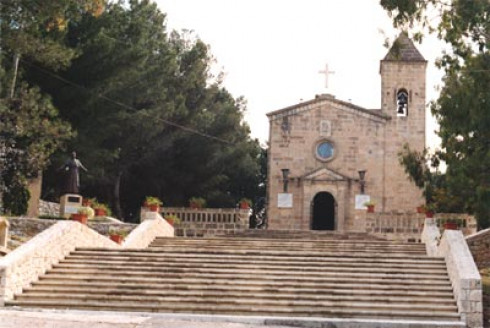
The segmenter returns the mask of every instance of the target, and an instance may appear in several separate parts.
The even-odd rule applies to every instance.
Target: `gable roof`
[[[313,108],[311,105],[327,101],[328,102],[332,102],[348,108],[354,112],[361,114],[367,114],[381,119],[388,120],[392,118],[387,115],[382,113],[381,110],[371,110],[352,104],[352,103],[336,99],[335,96],[328,94],[323,94],[321,95],[316,95],[314,99],[307,101],[281,109],[267,113],[266,115],[271,119],[273,117],[278,115],[282,116],[289,115],[295,115],[305,111],[311,110]]]
[[[356,178],[352,178],[325,167],[321,167],[323,168],[315,169],[314,171],[307,173],[300,178],[303,180],[326,181],[346,181],[351,180],[355,181],[359,180]]]
[[[385,57],[384,57],[383,61],[399,61],[420,62],[420,61],[427,62],[417,49],[412,41],[408,36],[407,32],[402,32],[395,41]]]

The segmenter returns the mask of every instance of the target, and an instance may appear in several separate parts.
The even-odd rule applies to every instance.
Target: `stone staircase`
[[[126,249],[80,248],[73,252],[6,305],[11,306],[95,310],[168,312],[175,313],[340,318],[358,318],[382,320],[408,320],[445,321],[460,327],[460,320],[443,258],[427,258],[423,244],[396,243],[376,240],[343,238],[341,234],[331,234],[322,239],[316,234],[298,234],[291,238],[291,234],[257,233],[240,236],[197,239],[175,238],[156,238],[148,249]]]

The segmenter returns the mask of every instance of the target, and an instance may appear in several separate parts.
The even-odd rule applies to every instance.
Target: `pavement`
[[[393,320],[343,319],[311,318],[263,317],[241,316],[179,314],[161,313],[123,312],[87,311],[71,310],[56,310],[13,308],[0,308],[0,328],[110,328],[229,328],[289,328],[293,327],[300,328],[431,328],[435,327],[454,328],[461,328],[465,326],[462,322],[433,322]]]
[[[265,328],[263,327],[285,328],[289,326],[267,325],[263,320],[250,318],[241,320],[240,317],[183,315],[117,312],[84,311],[64,310],[0,309],[0,328],[107,328],[111,327],[126,328],[220,328]]]

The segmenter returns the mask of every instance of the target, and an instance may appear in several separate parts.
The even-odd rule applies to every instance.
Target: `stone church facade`
[[[411,149],[421,151],[425,146],[425,75],[427,63],[407,35],[401,34],[380,64],[381,83],[381,109],[366,109],[338,99],[331,95],[318,95],[313,99],[267,114],[270,124],[270,134],[268,156],[268,229],[363,231],[363,227],[356,227],[354,219],[357,211],[365,211],[358,202],[366,196],[361,196],[361,183],[364,184],[364,194],[376,203],[376,212],[413,212],[417,206],[424,202],[421,191],[410,181],[399,163],[398,154],[406,143]],[[366,172],[361,182],[359,171]],[[356,210],[356,197],[358,201]]]

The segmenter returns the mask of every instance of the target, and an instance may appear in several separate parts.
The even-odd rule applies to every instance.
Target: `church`
[[[412,150],[422,151],[425,146],[426,70],[427,62],[406,34],[402,32],[380,64],[381,84],[381,109],[367,109],[336,98],[328,94],[318,95],[313,99],[268,113],[270,128],[268,159],[268,229],[357,231],[363,229],[355,224],[356,213],[365,212],[365,203],[369,200],[376,204],[376,212],[414,212],[416,207],[424,203],[422,192],[409,179],[399,161],[399,153],[407,143]]]

